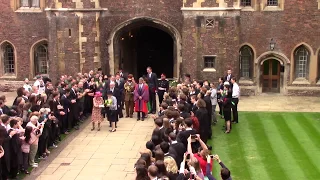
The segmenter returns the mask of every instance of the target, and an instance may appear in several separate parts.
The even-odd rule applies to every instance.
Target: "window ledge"
[[[30,7],[32,8],[26,7],[20,7],[20,8],[15,11],[15,12],[28,13],[40,13],[44,11],[40,8],[38,7]]]
[[[239,84],[244,85],[253,85],[254,83],[252,80],[241,77],[239,80]]]
[[[205,68],[204,67],[203,72],[216,72],[216,69],[214,68]]]
[[[310,85],[310,83],[307,79],[303,78],[297,78],[291,83],[294,85]]]
[[[255,11],[253,7],[251,6],[245,6],[241,8],[241,11]]]
[[[264,6],[266,7],[262,10],[265,11],[283,11],[283,9],[281,7],[277,6]]]
[[[1,79],[16,79],[17,78],[15,74],[3,74],[5,75],[1,76]]]

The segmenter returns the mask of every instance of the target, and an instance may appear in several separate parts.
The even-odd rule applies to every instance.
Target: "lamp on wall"
[[[275,48],[276,43],[274,42],[273,37],[270,42],[270,49],[272,52]]]

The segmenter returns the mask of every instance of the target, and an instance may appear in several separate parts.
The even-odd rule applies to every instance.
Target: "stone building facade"
[[[161,63],[151,65],[172,71],[172,77],[179,78],[185,73],[189,73],[194,79],[207,79],[214,81],[225,74],[227,70],[231,69],[241,85],[242,94],[259,94],[263,92],[274,92],[285,94],[311,95],[320,93],[320,0],[314,0],[303,1],[297,0],[169,0],[61,0],[0,0],[0,81],[20,81],[27,77],[32,78],[37,74],[48,74],[52,79],[56,79],[62,74],[74,74],[78,72],[84,72],[101,67],[105,73],[114,74],[120,67],[127,71],[137,71],[137,67],[148,66],[148,61],[140,61],[136,55],[140,45],[126,42],[126,40],[137,36],[132,32],[138,32],[140,27],[149,27],[160,30],[172,38],[172,43],[163,46],[172,46],[172,57],[169,64]],[[159,61],[151,56],[160,56],[153,53],[148,60]],[[154,42],[150,41],[152,46],[161,43]]]

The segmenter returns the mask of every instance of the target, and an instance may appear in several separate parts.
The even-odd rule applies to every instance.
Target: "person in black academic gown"
[[[4,180],[8,179],[9,172],[10,172],[11,163],[11,159],[10,152],[11,154],[10,142],[11,138],[16,134],[16,131],[11,131],[9,134],[6,129],[7,125],[9,122],[9,116],[7,115],[1,115],[1,120],[2,122],[0,126],[0,142],[3,148],[4,152],[5,152],[3,157],[1,159],[1,171],[2,169],[1,178]]]
[[[20,135],[19,133],[15,133],[10,140],[10,175],[12,179],[16,179],[16,178],[18,171],[19,165],[22,164],[22,157],[21,144]],[[10,122],[10,126],[11,128],[8,132],[10,135],[10,132],[14,131],[18,131],[18,126],[19,128],[18,121],[14,119],[13,118]]]
[[[203,99],[199,99],[196,104],[198,108],[195,113],[195,115],[198,119],[199,123],[199,131],[200,137],[204,143],[206,143],[209,137],[209,132],[211,129],[211,124],[209,124],[209,118],[208,113],[206,108],[206,104],[204,100]]]

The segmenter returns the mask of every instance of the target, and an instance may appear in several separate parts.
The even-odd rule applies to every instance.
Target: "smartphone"
[[[217,155],[210,155],[211,159],[212,159]]]
[[[195,179],[195,175],[193,174],[191,174],[190,177],[191,180],[194,180]]]
[[[195,135],[191,135],[191,139],[195,139],[197,136]]]
[[[190,154],[187,154],[186,159],[186,160],[190,160]]]

